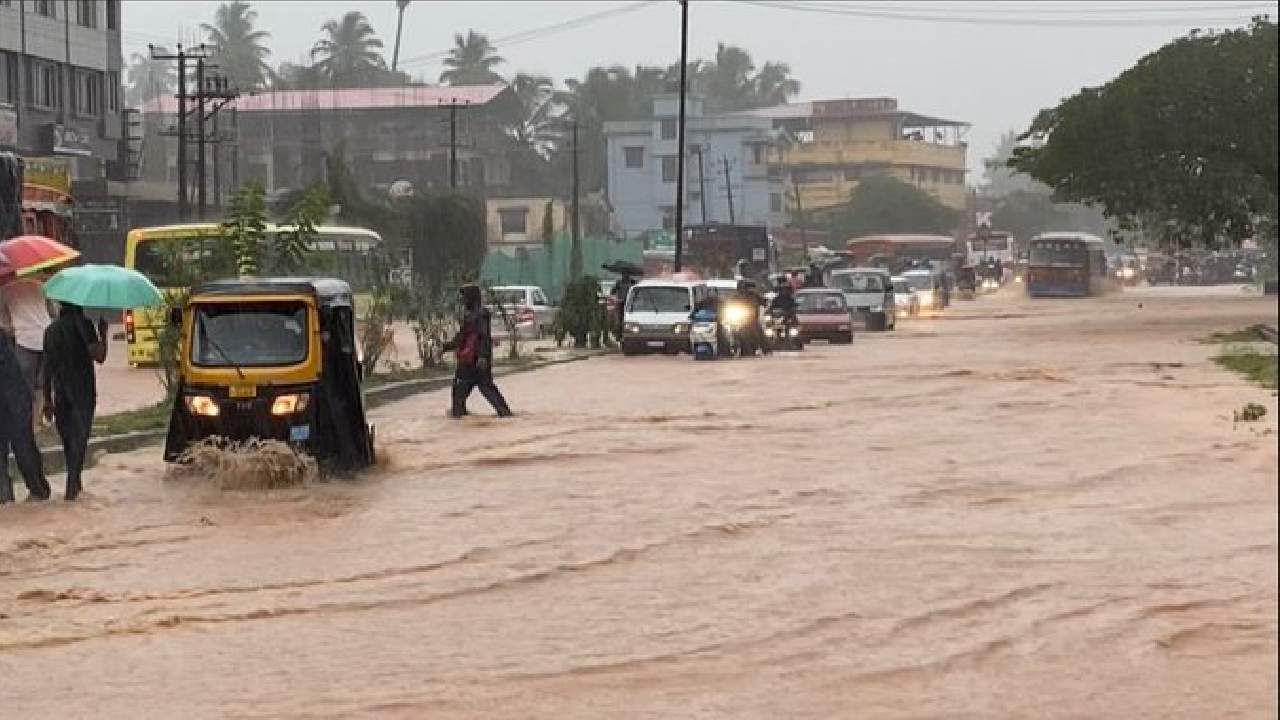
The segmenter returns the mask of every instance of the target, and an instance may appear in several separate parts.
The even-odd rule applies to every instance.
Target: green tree
[[[477,278],[487,250],[485,217],[482,203],[475,197],[459,192],[447,192],[432,194],[420,194],[403,201],[397,210],[401,215],[412,253],[414,270],[429,287],[442,287],[449,278],[454,277],[469,281]]]
[[[251,182],[232,193],[227,217],[220,224],[224,240],[230,244],[237,270],[240,275],[255,275],[261,270],[263,252],[266,241],[266,217],[265,194],[263,187],[258,182]]]
[[[791,99],[799,94],[801,89],[801,83],[792,77],[790,64],[770,61],[765,63],[753,80],[753,86],[755,97],[755,102],[764,107],[786,104]]]
[[[282,224],[293,229],[276,233],[273,239],[273,273],[292,275],[302,273],[307,268],[307,256],[310,252],[312,244],[318,235],[317,226],[323,224],[328,217],[330,202],[328,188],[321,183],[308,189],[293,205],[286,214]]]
[[[866,235],[887,233],[949,234],[954,230],[959,219],[959,211],[947,207],[923,190],[889,176],[873,176],[862,179],[851,193],[850,200],[839,208],[832,216],[831,231],[833,240],[842,243],[848,239]]]
[[[263,42],[271,36],[269,32],[255,29],[257,14],[246,1],[236,0],[229,3],[224,3],[216,10],[214,24],[202,23],[200,28],[207,34],[207,41],[213,48],[213,60],[227,75],[235,86],[243,91],[255,90],[265,87],[272,71],[265,60],[272,53]]]
[[[176,90],[177,72],[173,62],[169,60],[152,59],[149,54],[131,53],[127,70],[126,103],[134,108],[153,98],[171,95]],[[155,53],[161,55],[169,54],[168,48],[161,46],[155,46]]]
[[[513,79],[509,85],[517,101],[516,116],[512,117],[507,126],[508,133],[515,141],[519,149],[546,159],[563,136],[562,130],[563,124],[558,116],[558,105],[555,100],[554,85],[550,77],[519,73]]]
[[[468,85],[501,83],[505,80],[493,69],[506,61],[496,54],[496,49],[486,35],[469,30],[466,36],[455,34],[454,38],[455,44],[443,62],[445,69],[439,77],[439,82],[454,85]]]
[[[1163,218],[1193,231],[1203,244],[1214,245],[1222,238],[1238,239],[1250,235],[1257,220],[1275,216],[1277,191],[1277,29],[1274,23],[1259,18],[1249,28],[1213,33],[1194,32],[1159,49],[1104,86],[1084,89],[1055,107],[1041,112],[1021,137],[1031,143],[1014,151],[1009,165],[1051,186],[1057,198],[1096,203],[1128,227],[1145,215]]]
[[[329,20],[321,28],[325,35],[314,44],[310,52],[317,74],[331,86],[344,87],[356,87],[372,84],[387,68],[381,52],[383,45],[364,14],[358,11],[349,11],[339,20]]]

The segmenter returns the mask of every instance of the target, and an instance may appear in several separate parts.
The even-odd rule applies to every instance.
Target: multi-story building
[[[926,191],[951,208],[964,209],[966,200],[965,179],[967,145],[963,139],[969,124],[900,110],[895,98],[856,98],[799,103],[740,112],[740,116],[770,120],[775,128],[786,129],[793,142],[775,147],[770,161],[788,183],[788,209],[794,211],[797,195],[801,211],[818,213],[847,201],[860,179],[872,174],[887,174]]]
[[[503,122],[515,97],[504,84],[470,86],[416,86],[258,92],[242,96],[218,115],[218,135],[207,145],[206,172],[209,199],[225,198],[230,190],[249,181],[259,182],[270,193],[302,189],[325,179],[325,155],[340,151],[355,180],[367,191],[386,193],[394,182],[405,180],[421,191],[455,185],[489,196],[527,192],[511,163],[511,145]],[[143,144],[141,175],[144,182],[176,188],[178,169],[175,98],[150,99],[142,108],[146,139]],[[188,145],[188,161],[196,164],[199,153],[194,143]],[[456,156],[456,168],[451,179],[450,161],[451,147]],[[189,167],[188,182],[195,187],[197,173]]]
[[[105,180],[108,163],[118,160],[123,126],[121,118],[121,57],[120,0],[0,0],[0,147],[28,157],[57,156],[69,158],[73,181]]]
[[[690,94],[686,100],[686,154],[684,222],[688,225],[718,222],[778,226],[784,221],[781,178],[770,178],[768,158],[776,139],[772,121],[767,117],[704,114],[703,98]],[[656,95],[651,119],[605,123],[608,199],[614,210],[614,225],[627,235],[674,228],[676,175],[679,167],[677,137],[679,95]]]

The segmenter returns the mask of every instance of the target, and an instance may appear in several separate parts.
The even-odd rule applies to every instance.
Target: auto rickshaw
[[[354,324],[353,296],[350,286],[340,279],[250,278],[213,281],[194,287],[184,307],[171,310],[170,323],[180,332],[176,394],[165,447],[165,461],[177,462],[189,444],[212,437],[235,441],[257,438],[283,441],[316,457],[326,469],[344,471],[372,465],[374,432],[366,418]]]

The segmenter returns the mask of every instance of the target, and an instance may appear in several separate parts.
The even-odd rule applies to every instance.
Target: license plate
[[[290,441],[299,442],[308,440],[310,436],[310,425],[302,425],[300,426],[291,426],[290,431]]]
[[[256,386],[249,384],[232,384],[229,389],[229,397],[234,398],[252,398],[256,397]]]
[[[653,348],[660,348],[665,347],[665,343],[661,341],[650,341],[646,343],[648,347]]]

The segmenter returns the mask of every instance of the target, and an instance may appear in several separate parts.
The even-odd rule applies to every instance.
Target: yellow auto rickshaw
[[[373,462],[373,430],[366,420],[354,324],[353,295],[348,283],[337,279],[281,278],[243,278],[208,282],[193,289],[184,307],[173,309],[169,323],[180,330],[176,394],[165,449],[165,460],[178,461],[189,444],[212,437],[233,441],[255,438],[282,440],[311,454],[331,469],[348,470],[366,467]]]

